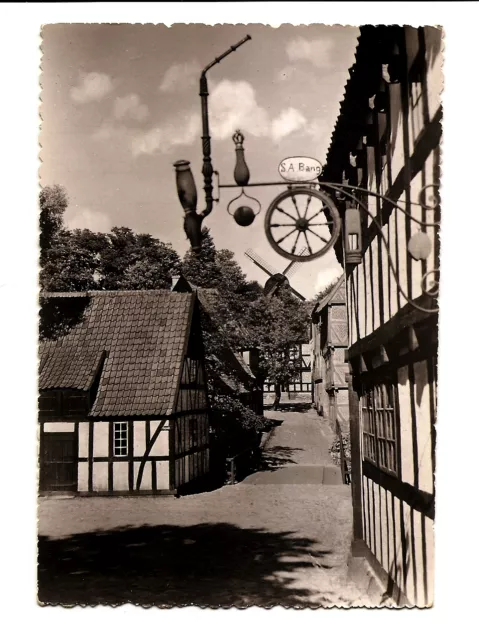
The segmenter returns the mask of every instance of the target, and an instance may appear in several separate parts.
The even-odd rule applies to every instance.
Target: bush
[[[217,395],[212,403],[211,412],[213,429],[215,438],[218,444],[224,451],[226,455],[235,455],[236,453],[249,446],[254,447],[259,446],[261,434],[266,428],[266,419],[256,414],[249,408],[245,406],[236,398],[224,395]]]
[[[333,442],[329,450],[329,452],[334,462],[337,466],[341,466],[341,457],[340,438],[338,434],[336,434]],[[347,467],[348,471],[352,470],[351,469],[351,450],[350,433],[344,433],[340,436],[342,437],[344,453]]]

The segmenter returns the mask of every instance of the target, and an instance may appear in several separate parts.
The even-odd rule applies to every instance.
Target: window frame
[[[362,453],[363,459],[374,465],[384,472],[396,477],[400,477],[400,426],[397,384],[393,380],[373,382],[364,389],[361,398],[361,413]]]
[[[113,423],[113,455],[115,458],[119,458],[123,459],[129,457],[129,423],[126,421],[118,421]],[[116,448],[123,450],[124,448],[125,453],[118,453]],[[117,446],[117,434],[119,434],[120,443]],[[117,431],[117,427],[121,428]]]

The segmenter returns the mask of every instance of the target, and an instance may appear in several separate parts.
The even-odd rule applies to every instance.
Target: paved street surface
[[[361,603],[360,594],[344,579],[352,525],[350,487],[338,484],[325,483],[324,472],[331,465],[327,449],[333,437],[325,421],[312,410],[285,411],[267,413],[277,422],[265,446],[264,469],[250,476],[240,483],[210,492],[182,497],[104,498],[43,498],[39,508],[39,598],[41,602],[56,603],[108,604],[130,602],[137,604],[167,606],[196,604],[201,606],[346,606]]]

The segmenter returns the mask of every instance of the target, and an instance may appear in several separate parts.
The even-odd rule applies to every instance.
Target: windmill
[[[266,296],[271,296],[282,286],[287,286],[294,295],[301,300],[304,301],[305,297],[302,295],[291,286],[288,279],[287,274],[292,275],[300,267],[302,263],[294,260],[289,263],[283,272],[275,272],[273,268],[257,254],[253,250],[249,249],[244,253],[255,265],[268,274],[269,277],[264,286],[264,291]],[[306,252],[306,248],[303,248],[297,255],[302,255]]]

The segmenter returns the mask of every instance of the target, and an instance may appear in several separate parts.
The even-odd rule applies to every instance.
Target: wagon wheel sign
[[[301,262],[306,262],[319,258],[328,252],[334,245],[339,235],[341,226],[339,213],[332,199],[323,192],[312,187],[290,187],[272,201],[266,213],[265,222],[265,232],[268,240],[275,251],[285,258]],[[299,255],[305,241],[306,250]]]

